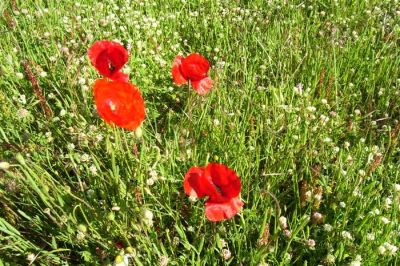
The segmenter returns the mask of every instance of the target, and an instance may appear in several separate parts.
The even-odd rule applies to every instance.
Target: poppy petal
[[[185,58],[182,59],[181,65],[180,69],[183,76],[192,81],[197,81],[202,79],[206,77],[209,69],[210,68],[209,63],[206,58],[197,53],[193,53],[195,54],[191,54]]]
[[[222,197],[222,200],[220,197],[219,199],[215,197],[210,200],[217,201],[225,201],[238,196],[241,190],[241,183],[239,178],[234,171],[223,164],[215,163],[209,163],[205,169],[205,175],[210,177],[214,185],[219,189],[219,193]]]
[[[94,85],[94,97],[97,110],[100,116],[109,124],[116,125],[129,130],[134,130],[140,126],[145,117],[145,108],[143,99],[139,90],[133,85],[127,82],[117,81],[110,81],[106,79],[97,79]]]
[[[240,197],[234,197],[236,198],[232,198],[230,201],[223,203],[215,203],[207,201],[205,204],[205,214],[208,220],[215,222],[220,221],[227,219],[229,219],[236,215],[241,209],[244,204],[239,198]]]
[[[203,95],[207,94],[210,90],[212,86],[213,81],[212,80],[210,77],[206,77],[202,79],[197,81],[192,81],[191,83],[194,89],[198,94],[203,96]]]
[[[128,82],[129,80],[129,75],[124,73],[120,71],[116,72],[110,76],[110,79],[117,81]]]
[[[88,51],[88,55],[90,59],[92,64],[99,72],[102,75],[110,78],[123,67],[128,60],[128,51],[120,44],[116,42],[112,41],[102,40],[104,41],[97,41],[90,47]]]
[[[200,178],[200,177],[203,173],[203,168],[201,167],[191,167],[186,174],[184,180],[184,190],[187,195],[193,197],[198,197],[197,193],[196,192],[192,186],[189,181],[190,180],[194,178]]]
[[[212,183],[210,177],[204,175],[204,168],[202,167],[191,167],[188,171],[185,176],[184,183],[184,187],[185,193],[189,196],[196,196],[199,198],[204,198],[202,197],[213,195],[218,193],[217,189],[215,187]]]
[[[183,76],[180,67],[181,69],[182,61],[182,56],[178,55],[179,56],[175,57],[174,62],[172,65],[172,78],[174,79],[174,83],[177,85],[182,85],[186,83],[187,81],[187,79]]]

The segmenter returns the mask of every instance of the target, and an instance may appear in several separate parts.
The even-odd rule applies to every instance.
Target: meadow
[[[228,265],[400,265],[400,54],[400,4],[398,0],[320,0],[316,1],[264,0],[115,0],[105,1],[83,0],[12,0],[0,2],[0,265]],[[107,125],[97,113],[93,99],[93,83],[100,76],[91,65],[87,55],[88,48],[97,40],[114,40],[123,44],[130,56],[123,70],[140,90],[146,104],[146,117],[139,132]],[[204,199],[190,200],[183,190],[183,179],[190,166],[205,166],[208,162],[220,162],[235,170],[241,181],[242,211],[231,219],[219,222],[208,221],[204,214]],[[187,86],[175,86],[171,76],[171,66],[176,55],[187,55],[197,51],[209,60],[211,67],[209,75],[214,81],[211,91],[202,97]]]

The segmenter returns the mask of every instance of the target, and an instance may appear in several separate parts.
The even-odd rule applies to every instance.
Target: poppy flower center
[[[115,70],[115,66],[113,65],[111,61],[108,62],[108,67],[111,72],[113,72]]]
[[[223,196],[223,193],[220,187],[219,187],[215,184],[213,182],[212,186],[213,185],[217,192],[219,194]]]

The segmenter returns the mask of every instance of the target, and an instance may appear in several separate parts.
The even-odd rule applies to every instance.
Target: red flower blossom
[[[108,124],[113,125],[113,124],[129,130],[134,130],[140,126],[145,117],[145,108],[143,99],[140,92],[137,87],[136,87],[130,83],[121,81],[110,81],[106,79],[97,79],[94,85],[94,95],[96,107],[99,114]]]
[[[208,72],[210,67],[208,60],[199,54],[195,53],[191,54],[185,58],[181,56],[176,56],[173,63],[172,68],[172,76],[175,84],[180,85],[186,84],[189,80],[197,94],[204,95],[209,92],[212,86],[212,80],[208,76]]]
[[[208,198],[205,204],[206,207],[205,212],[207,218],[211,221],[219,221],[231,218],[238,213],[243,205],[243,203],[239,198],[241,187],[240,179],[234,171],[223,164],[215,163],[211,163],[204,167],[191,167],[185,176],[184,183],[184,191],[189,196],[202,198],[208,196]]]
[[[90,59],[93,66],[98,70],[100,74],[113,80],[117,80],[121,81],[128,82],[128,75],[120,71],[125,64],[128,60],[128,51],[120,44],[116,42],[112,41],[97,41],[90,47],[88,51],[88,55]]]

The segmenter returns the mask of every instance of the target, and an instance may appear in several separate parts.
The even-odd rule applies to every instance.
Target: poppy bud
[[[22,155],[21,153],[18,153],[15,157],[18,162],[22,165],[25,165],[26,164],[25,160]]]
[[[115,218],[115,214],[112,212],[111,212],[107,215],[107,219],[111,221],[113,221]]]
[[[81,224],[79,224],[77,228],[80,232],[85,233],[87,232],[87,227],[85,225]]]
[[[143,134],[142,128],[140,127],[139,127],[133,132],[135,133],[135,137],[139,139],[142,138]]]

